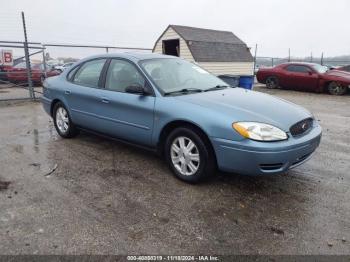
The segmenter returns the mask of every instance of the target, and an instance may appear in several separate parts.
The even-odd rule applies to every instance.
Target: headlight
[[[271,125],[262,123],[252,122],[236,122],[238,123],[233,123],[232,127],[241,135],[246,138],[259,141],[279,141],[288,139],[288,137],[286,133],[280,129]]]

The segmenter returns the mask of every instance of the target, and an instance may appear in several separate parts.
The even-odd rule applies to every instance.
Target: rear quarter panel
[[[50,77],[45,80],[43,87],[43,95],[42,100],[43,104],[45,103],[51,110],[52,104],[53,102],[57,100],[61,101],[67,108],[68,111],[71,116],[70,108],[68,106],[68,102],[64,94],[64,89],[65,81],[66,80],[61,77]],[[47,111],[46,107],[45,110]]]

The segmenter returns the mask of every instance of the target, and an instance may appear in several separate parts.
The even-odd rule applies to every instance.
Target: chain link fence
[[[350,59],[346,59],[342,60],[335,58],[336,59],[330,58],[315,58],[311,57],[301,58],[287,58],[267,57],[263,57],[257,56],[256,59],[256,68],[263,67],[272,67],[283,63],[290,62],[303,62],[316,63],[327,66],[332,67],[345,66],[350,65]]]

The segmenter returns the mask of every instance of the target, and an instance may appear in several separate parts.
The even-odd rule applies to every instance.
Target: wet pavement
[[[303,165],[283,175],[266,177],[249,177],[218,172],[211,180],[199,185],[188,185],[174,178],[162,160],[149,152],[82,132],[76,139],[65,140],[58,137],[50,119],[43,111],[39,103],[24,103],[0,107],[0,254],[183,254],[350,254],[350,96],[334,97],[329,95],[276,90],[268,92],[309,108],[320,122],[324,130],[321,145],[311,160]],[[263,87],[260,91],[267,92]]]

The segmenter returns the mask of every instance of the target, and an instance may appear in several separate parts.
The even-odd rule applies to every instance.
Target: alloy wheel
[[[65,108],[61,107],[59,107],[56,111],[56,124],[60,132],[64,134],[65,133],[68,131],[69,127],[69,119],[68,114]]]
[[[335,95],[344,95],[342,94],[346,93],[346,87],[345,87],[340,84],[336,82],[331,82],[333,83],[330,83],[328,88],[330,93],[330,94]]]
[[[196,145],[190,138],[183,136],[176,138],[173,142],[170,150],[172,163],[177,170],[179,172],[183,175],[188,176],[194,175],[197,171],[200,165],[200,156],[199,151]]]
[[[266,84],[267,88],[272,89],[278,88],[277,87],[277,80],[274,78],[270,78],[272,77],[268,78],[266,81]]]

